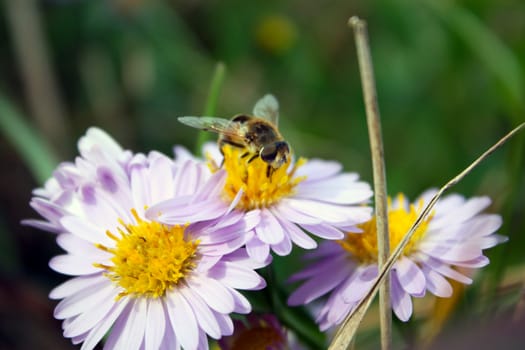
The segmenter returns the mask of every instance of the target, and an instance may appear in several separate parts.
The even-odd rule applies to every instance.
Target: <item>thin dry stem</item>
[[[380,116],[374,77],[372,60],[370,52],[366,22],[356,17],[352,17],[349,22],[354,31],[365,105],[369,135],[372,161],[375,202],[375,211],[377,230],[378,258],[378,268],[381,269],[388,257],[390,249],[389,244],[387,193],[386,178]],[[381,349],[386,350],[391,349],[392,326],[389,276],[387,274],[385,283],[380,287],[379,296],[380,327],[381,333]]]

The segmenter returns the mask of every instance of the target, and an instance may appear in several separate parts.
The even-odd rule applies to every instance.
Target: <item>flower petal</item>
[[[263,209],[260,213],[260,220],[259,224],[255,227],[255,231],[258,238],[262,241],[268,244],[276,244],[280,242],[284,239],[284,234],[283,229],[278,221],[275,217],[270,210]]]
[[[181,294],[176,292],[174,293],[169,293],[166,298],[168,310],[168,314],[174,331],[178,340],[184,349],[196,349],[199,341],[199,329],[195,318],[195,314],[186,300]]]
[[[408,293],[415,296],[422,296],[425,291],[426,283],[425,276],[418,266],[408,258],[402,256],[395,264],[394,269],[401,287]]]
[[[399,319],[404,322],[408,321],[412,313],[413,308],[411,299],[409,294],[404,291],[399,282],[395,274],[391,274],[391,292],[392,307],[394,312]]]
[[[158,299],[151,298],[147,302],[147,309],[145,318],[146,322],[144,332],[144,350],[155,350],[161,347],[164,336],[166,329],[166,321],[164,311],[163,302]]]

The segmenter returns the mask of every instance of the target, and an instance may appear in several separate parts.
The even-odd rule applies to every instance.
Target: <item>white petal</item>
[[[133,206],[136,208],[144,208],[153,205],[151,190],[150,192],[149,172],[146,165],[132,165],[130,171],[130,176],[131,190],[133,198]]]
[[[307,177],[306,181],[313,181],[329,177],[334,175],[338,173],[342,170],[342,166],[340,163],[333,161],[329,161],[318,159],[311,159],[302,166],[298,168],[296,172],[296,176],[299,177],[305,176]]]
[[[116,297],[116,293],[115,296],[103,299],[98,303],[96,307],[90,308],[84,312],[73,319],[67,319],[72,320],[64,329],[64,336],[70,338],[75,337],[87,332],[93,328],[106,317],[110,311],[114,308],[115,302],[114,297]]]
[[[153,299],[148,300],[146,319],[144,338],[144,346],[145,350],[154,350],[159,349],[163,339],[166,328],[166,323],[163,305],[161,300],[152,298]]]
[[[263,279],[255,272],[251,269],[231,262],[221,261],[216,264],[208,273],[208,276],[217,280],[232,288],[249,290],[261,285]]]
[[[87,275],[96,273],[100,273],[101,269],[93,266],[93,261],[87,260],[85,257],[73,255],[61,255],[54,257],[50,260],[49,265],[52,269],[63,274],[72,276]]]
[[[132,350],[139,349],[143,341],[147,317],[147,300],[144,298],[136,298],[133,307],[130,311],[129,316],[114,349]]]
[[[86,311],[91,308],[95,308],[109,298],[114,298],[117,293],[115,293],[116,289],[109,281],[104,281],[102,282],[91,286],[71,296],[64,299],[57,304],[54,313],[55,318],[60,319],[64,319],[78,315]]]
[[[285,198],[280,201],[275,207],[273,211],[278,213],[280,217],[285,218],[289,221],[300,224],[317,224],[322,222],[321,218],[311,216],[295,209],[292,207],[289,199]]]
[[[97,344],[108,332],[110,328],[118,317],[120,316],[124,309],[129,303],[129,299],[121,299],[120,301],[115,303],[111,311],[103,318],[101,322],[96,325],[89,333],[84,341],[82,345],[81,350],[90,350],[94,348]]]
[[[104,245],[108,245],[112,242],[109,237],[105,234],[105,230],[110,228],[103,228],[99,227],[84,219],[74,216],[67,216],[61,219],[61,223],[66,230],[71,233],[91,243],[99,243]]]
[[[331,203],[340,204],[352,204],[361,203],[369,199],[373,193],[369,185],[363,182],[354,182],[357,178],[356,174],[345,173],[323,180],[312,182],[304,181],[298,184],[296,188],[297,192],[294,197],[299,198],[309,199]]]
[[[190,306],[182,295],[175,291],[174,293],[169,293],[166,297],[169,319],[170,317],[171,324],[178,340],[184,349],[193,349],[197,348],[199,337],[199,330],[194,313]]]
[[[203,177],[202,170],[199,164],[194,161],[189,160],[185,162],[182,166],[178,168],[173,180],[175,192],[177,196],[189,195],[193,195],[197,190],[201,184]]]
[[[164,157],[159,157],[152,161],[149,171],[149,182],[151,185],[151,195],[152,203],[154,203],[171,198],[175,192],[174,188],[173,177],[173,171],[172,169],[173,163],[168,157],[162,156]]]
[[[73,278],[69,280],[54,288],[49,294],[49,298],[54,299],[62,299],[68,297],[81,291],[87,289],[91,288],[93,286],[97,286],[102,283],[106,283],[107,278],[100,274],[91,275]]]
[[[222,313],[231,313],[234,307],[234,301],[232,296],[226,288],[222,284],[215,280],[204,276],[200,276],[187,279],[188,286],[200,296],[204,300],[205,300],[210,307],[215,310]]]
[[[111,136],[101,129],[96,127],[90,127],[87,131],[85,136],[81,137],[78,142],[78,147],[79,151],[83,156],[87,158],[85,153],[89,152],[95,147],[99,147],[111,157],[117,160],[123,151],[121,147]]]
[[[490,205],[491,201],[489,197],[474,197],[469,200],[457,208],[446,215],[439,216],[432,219],[429,224],[429,229],[434,229],[440,227],[446,227],[452,225],[456,223],[463,222],[467,221]],[[438,208],[436,208],[436,213],[438,213]]]
[[[198,326],[214,339],[218,339],[221,337],[221,333],[219,325],[212,311],[201,298],[197,294],[192,293],[187,287],[183,286],[177,290],[183,295],[190,305],[197,320]]]
[[[352,216],[354,208],[350,206],[344,206],[303,199],[288,198],[286,201],[286,205],[299,212],[311,217],[318,218],[325,222],[335,223],[348,221]]]

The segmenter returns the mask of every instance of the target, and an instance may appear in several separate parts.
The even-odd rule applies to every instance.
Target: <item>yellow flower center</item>
[[[377,244],[377,230],[376,219],[375,216],[369,221],[358,226],[364,231],[359,234],[348,233],[344,239],[337,242],[346,250],[351,253],[352,257],[361,263],[373,263],[377,262],[378,251]],[[422,208],[423,202],[419,201],[417,209],[414,204],[410,204],[408,211],[402,207],[395,209],[391,209],[391,201],[389,197],[388,226],[389,226],[390,252],[394,250],[415,221]],[[428,224],[432,217],[431,214],[418,228],[403,251],[403,255],[410,255],[418,241],[423,238],[427,230]],[[404,194],[399,194],[398,199],[401,203],[404,198]]]
[[[280,332],[262,319],[257,326],[240,331],[240,334],[234,335],[236,338],[230,348],[232,350],[243,350],[248,349],[255,350],[278,349],[282,348],[286,341]]]
[[[295,186],[307,177],[294,177],[295,171],[307,161],[300,157],[289,173],[290,159],[284,165],[272,171],[270,176],[267,175],[268,163],[264,162],[259,156],[250,161],[250,156],[244,158],[245,150],[228,145],[224,145],[222,149],[224,156],[223,166],[227,173],[227,177],[224,189],[224,195],[227,201],[231,201],[242,188],[243,195],[237,206],[238,209],[249,210],[257,208],[269,207],[277,202],[282,198],[293,194]]]
[[[196,252],[199,241],[186,240],[184,233],[187,226],[169,226],[156,222],[144,221],[138,215],[135,209],[130,210],[135,218],[136,224],[127,224],[119,220],[124,229],[118,229],[118,235],[114,235],[108,230],[106,235],[116,242],[115,247],[111,248],[98,244],[98,248],[112,254],[113,266],[101,264],[95,264],[95,266],[104,269],[107,277],[125,290],[119,294],[118,298],[129,295],[136,297],[148,297],[157,298],[162,296],[195,268]]]

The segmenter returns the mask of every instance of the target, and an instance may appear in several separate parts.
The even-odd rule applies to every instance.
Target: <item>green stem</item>
[[[51,174],[58,163],[50,147],[36,131],[14,107],[2,96],[0,96],[0,129],[6,137],[16,149],[38,182],[42,185]]]
[[[214,72],[213,77],[210,84],[209,91],[204,112],[204,116],[213,116],[215,115],[221,88],[224,81],[226,69],[225,64],[219,61],[216,65]],[[199,133],[198,139],[196,145],[195,154],[200,154],[203,144],[210,139],[210,133],[203,131]]]

